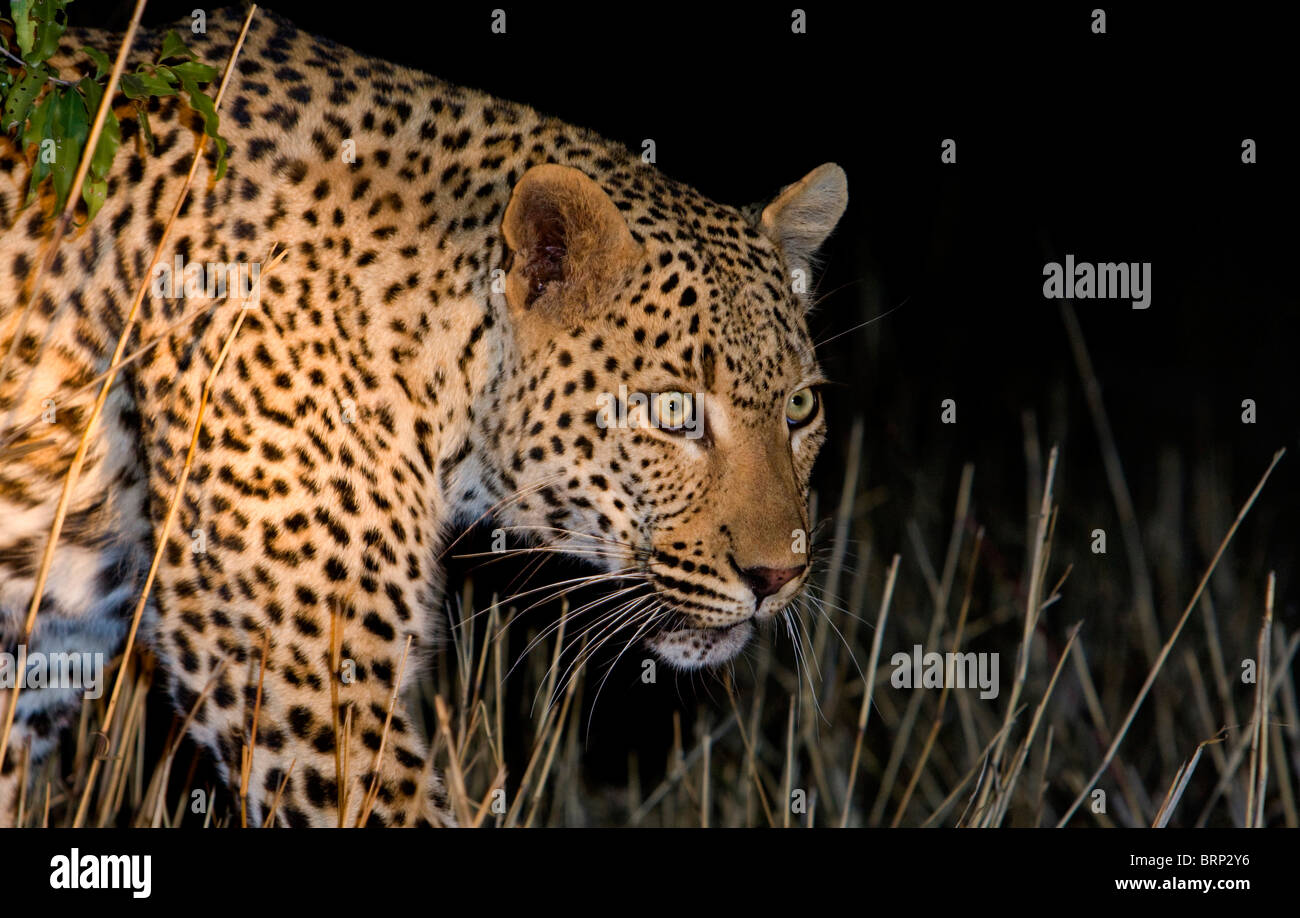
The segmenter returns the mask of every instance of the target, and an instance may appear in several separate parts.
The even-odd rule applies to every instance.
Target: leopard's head
[[[808,487],[811,468],[825,437],[821,374],[807,328],[811,258],[841,217],[847,203],[846,177],[838,165],[825,163],[766,203],[742,210],[719,205],[650,171],[630,179],[624,171],[595,181],[575,168],[551,164],[533,167],[519,179],[503,217],[502,234],[510,254],[500,294],[512,333],[516,368],[500,386],[490,435],[509,495],[497,509],[496,517],[554,549],[595,562],[621,586],[594,614],[604,616],[591,634],[643,639],[661,658],[685,670],[714,665],[735,657],[760,623],[786,610],[807,581],[809,565]]]

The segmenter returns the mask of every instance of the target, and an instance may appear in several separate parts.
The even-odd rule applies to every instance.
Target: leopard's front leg
[[[425,765],[430,743],[407,713],[401,694],[418,669],[419,640],[412,630],[391,628],[375,612],[347,602],[338,608],[305,585],[289,589],[299,605],[292,613],[284,601],[272,598],[265,606],[271,622],[263,624],[247,613],[222,628],[228,614],[219,607],[207,615],[180,602],[164,614],[158,644],[170,675],[169,688],[179,714],[194,712],[190,736],[214,752],[243,821],[260,826],[274,810],[273,823],[291,826],[324,826],[450,824],[441,778]]]

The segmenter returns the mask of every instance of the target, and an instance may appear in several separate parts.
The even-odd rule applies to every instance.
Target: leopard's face
[[[607,195],[572,169],[542,177],[561,186],[539,202],[525,175],[506,214],[506,237],[514,256],[507,283],[519,367],[499,400],[500,459],[512,494],[498,509],[497,518],[553,548],[590,560],[621,582],[613,596],[591,612],[601,620],[593,634],[644,640],[662,659],[685,669],[716,665],[739,654],[759,623],[782,613],[802,589],[808,574],[809,525],[807,503],[810,472],[826,433],[818,366],[805,321],[808,238],[782,233],[786,220],[807,234],[810,214],[819,218],[814,246],[828,234],[844,207],[843,174],[835,167],[824,167],[788,190],[752,222],[737,211],[707,203],[693,232],[634,232]],[[597,223],[594,246],[571,228],[575,218]],[[579,256],[600,275],[584,278],[565,262]],[[576,217],[561,210],[585,191]]]

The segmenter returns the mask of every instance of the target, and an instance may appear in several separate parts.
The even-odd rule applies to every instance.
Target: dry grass
[[[846,567],[848,599],[827,599],[806,615],[802,654],[769,638],[674,716],[675,737],[660,763],[631,758],[625,784],[595,783],[584,764],[586,697],[607,673],[581,663],[564,679],[578,627],[563,602],[556,622],[496,599],[476,603],[474,576],[465,580],[451,605],[459,610],[433,670],[409,700],[427,713],[436,764],[444,776],[461,825],[815,826],[820,825],[1298,825],[1293,788],[1297,745],[1293,659],[1298,643],[1273,616],[1273,577],[1260,585],[1257,609],[1211,610],[1204,590],[1226,547],[1263,489],[1280,453],[1238,510],[1141,685],[1111,688],[1109,672],[1131,673],[1145,655],[1138,630],[1127,624],[1128,645],[1087,645],[1088,620],[1068,626],[1051,619],[1073,586],[1055,555],[1054,453],[1047,459],[1030,558],[1038,573],[1005,582],[981,566],[984,531],[967,518],[971,471],[964,469],[955,510],[961,511],[941,567],[922,556],[895,555],[887,566],[871,562],[871,551]],[[25,825],[72,824],[80,802],[90,825],[240,825],[241,803],[219,791],[215,811],[196,817],[187,811],[199,757],[191,750],[187,774],[173,772],[185,723],[173,724],[160,755],[145,714],[155,672],[148,656],[138,651],[120,660],[121,704],[88,703],[68,753],[45,766],[22,813]],[[982,701],[969,689],[899,690],[890,685],[887,656],[918,641],[935,650],[997,650],[1014,661],[997,701]],[[1162,706],[1182,755],[1171,769],[1149,737]],[[1253,641],[1237,629],[1184,629],[1196,608],[1223,621],[1254,618]],[[872,502],[869,491],[839,505],[836,531],[854,533]],[[1235,662],[1248,657],[1259,662],[1257,685],[1233,685]],[[1224,700],[1249,700],[1254,710],[1244,722]],[[632,675],[617,692],[653,691]],[[1106,811],[1093,812],[1093,788],[1106,791]],[[961,582],[961,600],[949,609],[948,586]],[[524,741],[522,754],[510,752],[512,730]],[[831,588],[829,564],[813,594]],[[519,647],[536,642],[538,648],[516,662]],[[1210,701],[1206,681],[1219,688],[1219,700]],[[663,773],[650,788],[638,776]],[[1108,661],[1097,673],[1089,657]],[[620,704],[616,691],[601,703]]]

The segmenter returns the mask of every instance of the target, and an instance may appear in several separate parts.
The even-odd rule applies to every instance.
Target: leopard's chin
[[[647,646],[665,662],[681,670],[694,670],[714,667],[730,661],[740,653],[755,633],[751,621],[745,620],[729,626],[717,628],[685,628],[678,630],[661,632],[645,639]]]

